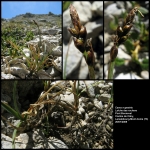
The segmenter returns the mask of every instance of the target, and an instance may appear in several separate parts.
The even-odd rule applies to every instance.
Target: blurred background
[[[92,44],[95,55],[95,60],[96,58],[95,65],[95,69],[96,79],[103,79],[103,2],[101,1],[85,1],[87,2],[82,1],[74,2],[67,1],[63,2],[63,70],[64,76],[63,74],[63,79],[89,79],[88,76],[88,68],[86,63],[82,54],[74,45],[73,38],[72,40],[71,35],[69,32],[67,28],[72,27],[73,27],[71,21],[70,12],[69,7],[71,3],[76,9],[78,13],[81,23],[86,27],[87,33],[87,39],[92,38]],[[66,60],[66,65],[65,63]]]
[[[133,26],[130,31],[128,39],[122,44],[118,47],[118,53],[117,57],[115,61],[114,78],[115,79],[149,79],[149,1],[104,1],[104,76],[106,80],[107,78],[108,70],[108,66],[110,58],[110,50],[114,43],[113,42],[113,38],[116,33],[116,30],[119,24],[121,26],[128,14],[134,7],[138,7],[138,8],[142,13],[144,15],[144,19],[139,12],[137,12],[133,21]]]

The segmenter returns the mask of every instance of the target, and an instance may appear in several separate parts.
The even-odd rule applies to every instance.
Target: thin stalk
[[[90,79],[95,79],[95,72],[93,66],[89,66],[88,64],[89,76]]]
[[[108,73],[108,79],[113,79],[113,73],[115,62],[114,60],[112,63],[111,61],[109,66]]]
[[[15,139],[17,135],[17,129],[14,129],[14,131],[12,137],[12,149],[15,149]],[[15,126],[19,128],[22,122],[20,120],[19,123]]]

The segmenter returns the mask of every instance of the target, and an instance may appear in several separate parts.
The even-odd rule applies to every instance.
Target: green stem
[[[14,129],[14,131],[12,137],[12,148],[15,149],[15,139],[17,135],[17,129]],[[20,120],[16,126],[17,127],[19,128],[22,122]]]
[[[95,79],[95,72],[93,66],[89,66],[88,64],[89,74],[89,78],[91,79]]]
[[[115,59],[112,63],[111,61],[109,66],[108,73],[108,79],[113,79],[113,72],[115,63]]]

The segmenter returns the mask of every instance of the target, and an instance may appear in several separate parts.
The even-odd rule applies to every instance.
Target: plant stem
[[[108,73],[108,79],[113,79],[113,72],[115,63],[115,59],[112,63],[111,61],[109,66]]]
[[[95,72],[93,66],[89,66],[88,64],[89,74],[89,78],[91,79],[95,79]]]
[[[15,139],[17,135],[17,129],[14,129],[14,131],[12,137],[12,148],[15,149]],[[22,122],[20,120],[16,126],[17,127],[19,128]]]

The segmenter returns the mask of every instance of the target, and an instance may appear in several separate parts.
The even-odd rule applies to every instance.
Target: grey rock
[[[9,68],[5,68],[5,72],[6,74],[11,73],[13,75],[19,76],[21,79],[25,79],[26,75],[28,75],[30,72],[29,71],[22,68],[16,67],[11,67]]]
[[[82,79],[86,79],[88,75],[88,67],[86,63],[84,58],[82,56],[81,63],[81,64],[79,68],[80,72],[79,70],[79,76],[75,78],[78,79],[76,78]]]
[[[21,142],[19,143],[27,144],[29,140],[29,138],[28,134],[24,133],[20,134],[17,138],[16,136],[16,142]]]
[[[93,82],[94,84],[94,81],[85,81],[86,87],[86,91],[89,97],[95,97],[95,93],[94,88],[92,85]]]
[[[99,88],[101,89],[104,85],[104,83],[100,82],[98,85]]]
[[[56,61],[55,59],[54,62],[56,66],[55,69],[61,72],[62,70],[62,58],[61,57],[57,57]]]
[[[10,138],[10,137],[3,134],[1,134],[1,149],[8,149],[12,147],[12,138]]]
[[[104,56],[104,64],[108,64],[110,60],[110,53],[105,53]]]
[[[93,102],[94,102],[94,106],[100,110],[102,110],[103,106],[101,102],[98,101],[98,99],[94,99]]]
[[[149,79],[149,72],[147,71],[142,71],[141,73],[141,77],[144,79]]]
[[[112,96],[109,94],[102,94],[97,98],[103,102],[108,102],[110,97]]]
[[[41,34],[48,35],[57,35],[55,34],[59,31],[56,29],[41,29]]]
[[[62,34],[62,30],[60,29],[58,29],[56,34]]]
[[[92,111],[88,113],[89,117],[91,117],[94,113],[95,115],[95,111]]]
[[[107,45],[111,43],[109,42],[112,42],[112,38],[111,40],[112,36],[107,33],[106,31],[104,34],[104,45],[105,49],[104,50],[105,52],[109,52],[111,48],[110,46],[110,48],[106,48]]]
[[[107,91],[109,89],[109,85],[103,85],[102,90]]]
[[[74,104],[74,95],[72,94],[68,95],[64,95],[60,94],[61,98],[61,100],[69,102],[70,104]]]
[[[85,2],[81,2],[83,1],[79,2],[73,2],[73,4],[72,4],[76,9],[78,13],[80,16],[80,18],[81,24],[85,24],[86,23],[92,18],[92,14],[91,7],[92,7],[91,3],[87,1]]]
[[[38,71],[37,74],[39,79],[50,79],[51,78],[49,74],[48,70],[46,71],[42,69]]]
[[[57,56],[62,56],[62,46],[58,46],[54,48],[53,47],[52,54],[52,55]]]
[[[31,51],[27,48],[23,48],[23,51],[26,56],[26,57],[30,57],[31,53]],[[25,60],[25,57],[24,58]]]
[[[108,18],[106,19],[104,19],[104,26],[105,24],[104,29],[105,33],[106,31],[111,34],[114,34],[114,31],[111,29],[110,28],[109,23],[114,20],[114,16],[110,14],[107,14],[105,10],[104,13],[104,18]],[[105,41],[104,40],[104,42],[105,42]]]
[[[105,10],[106,15],[107,14],[110,14],[117,17],[118,16],[120,16],[120,14],[126,11],[124,8],[120,9],[117,8],[117,4],[114,3],[114,4],[109,5]]]
[[[106,127],[106,128],[110,133],[111,130],[110,126],[107,124]]]
[[[114,85],[112,84],[114,83],[110,82],[108,83],[109,87],[112,87]]]
[[[115,2],[113,1],[104,1],[104,8],[105,8],[109,5],[113,4]]]
[[[101,100],[99,103],[98,101],[98,107],[99,105],[100,109],[103,109],[103,105]]]
[[[132,4],[128,1],[117,1],[116,3],[118,8],[125,8],[125,4],[126,6],[126,8],[127,10],[132,9]]]
[[[116,4],[118,8],[124,8],[125,2],[121,1],[117,1]]]
[[[97,15],[102,16],[103,16],[103,2],[101,1],[97,2],[99,1],[94,1],[92,5],[91,11],[92,9],[93,13],[99,14]]]
[[[81,60],[83,56],[81,52],[75,47],[73,42],[72,41],[69,47],[68,55],[66,58],[68,47],[68,46],[63,45],[63,69],[65,68],[65,61],[67,61],[66,65],[66,69],[67,70],[62,70],[65,71],[66,76],[69,76],[75,69],[76,71],[76,69],[80,64]]]
[[[11,67],[17,64],[23,63],[23,60],[21,59],[13,59],[9,61],[9,64]]]
[[[78,111],[82,113],[81,114],[85,113],[85,109],[84,109],[81,107],[80,106]]]
[[[50,35],[54,35],[62,32],[60,31],[62,30],[58,29],[60,30],[56,29],[52,29],[48,30],[48,31]]]
[[[118,49],[118,53],[117,57],[121,59],[129,59],[130,61],[131,57],[131,56],[126,53],[119,47]]]
[[[12,139],[10,137],[6,136],[4,134],[1,134],[2,137],[1,138],[2,139],[1,146],[2,149],[9,149],[12,148]],[[15,140],[15,147],[16,149],[25,149],[27,145],[23,143],[20,143],[19,141]],[[18,143],[17,143],[18,142]]]
[[[63,14],[63,40],[68,42],[68,40],[70,37],[71,36],[68,30],[68,27],[70,27],[71,22],[69,9],[67,9]],[[64,35],[65,35],[65,36],[64,37]]]
[[[81,90],[82,91],[85,87],[86,89],[85,82],[83,81],[79,81],[79,90]],[[83,97],[82,102],[84,99]]]
[[[50,76],[55,77],[60,75],[60,72],[56,69],[53,67],[49,67],[45,72],[49,74]]]
[[[102,90],[100,90],[100,94],[103,94],[105,92]]]
[[[97,20],[93,22],[89,22],[85,25],[87,32],[87,38],[91,38],[90,37],[94,38],[98,36],[99,36],[100,33],[103,29],[103,19],[98,19],[100,20]]]
[[[39,22],[47,22],[47,20],[45,19],[39,19]]]

